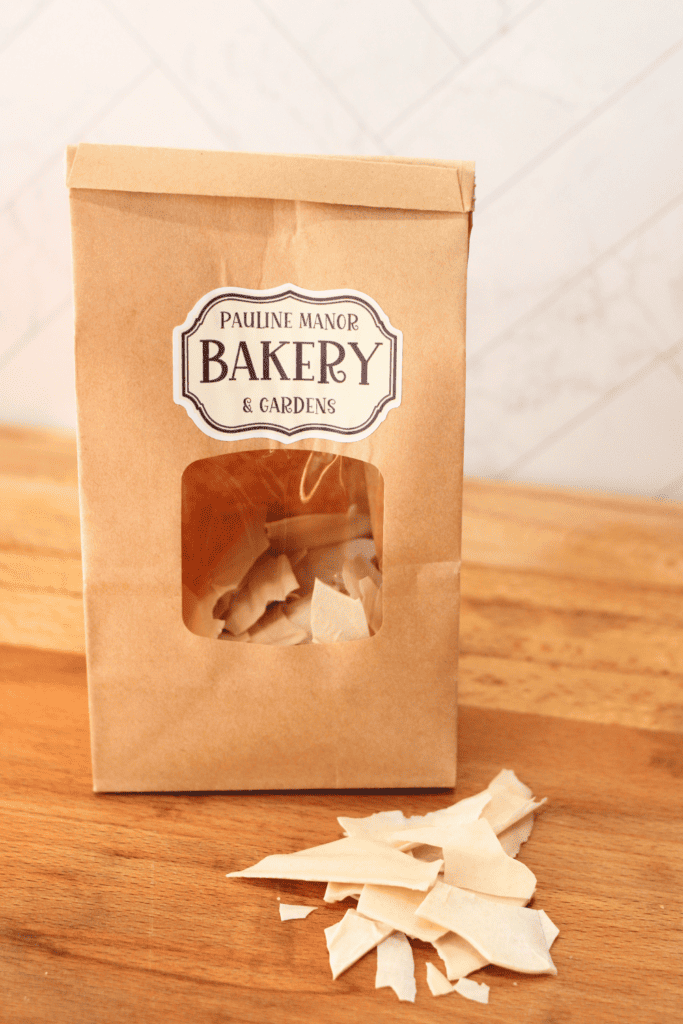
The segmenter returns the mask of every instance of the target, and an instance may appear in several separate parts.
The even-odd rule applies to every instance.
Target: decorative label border
[[[242,438],[264,437],[286,443],[306,438],[333,438],[345,442],[358,441],[368,436],[384,421],[390,409],[398,407],[401,401],[402,332],[393,327],[381,308],[370,296],[353,289],[313,291],[291,284],[286,284],[271,289],[217,288],[201,297],[190,312],[184,323],[173,330],[173,382],[175,403],[183,406],[197,427],[209,436],[219,440],[229,440],[231,435]],[[390,344],[390,390],[376,404],[368,417],[356,427],[341,427],[326,423],[308,423],[289,428],[266,421],[231,426],[219,423],[213,419],[201,401],[190,389],[188,381],[188,340],[202,324],[210,311],[218,302],[228,299],[246,299],[255,304],[269,304],[288,298],[295,298],[311,305],[329,305],[335,302],[348,301],[363,307],[371,314],[377,328]]]

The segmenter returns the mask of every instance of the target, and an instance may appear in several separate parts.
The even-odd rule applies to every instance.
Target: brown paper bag
[[[392,159],[269,156],[81,145],[68,149],[75,285],[80,487],[94,789],[100,791],[392,787],[453,787],[455,780],[456,695],[464,388],[465,284],[473,192],[473,165]],[[359,617],[361,632],[315,642],[300,614],[316,599],[318,621],[329,603]],[[352,520],[356,547],[343,532]]]

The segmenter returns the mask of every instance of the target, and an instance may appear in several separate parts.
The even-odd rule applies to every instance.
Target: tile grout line
[[[494,190],[477,203],[479,210],[487,208],[494,203],[550,157],[560,150],[564,145],[581,132],[644,81],[655,71],[679,51],[683,45],[683,37],[666,50],[654,61],[635,75],[581,119]]]
[[[637,225],[579,270],[575,272],[530,310],[520,316],[510,325],[472,354],[468,361],[468,369],[476,367],[521,327],[530,322],[537,316],[551,307],[565,291],[574,286],[583,278],[592,273],[619,252],[623,248],[675,209],[683,200],[683,191],[666,202],[663,206]]]
[[[62,313],[71,305],[72,300],[70,296],[56,306],[40,320],[30,326],[0,357],[0,373],[4,372],[18,354]]]
[[[87,133],[91,128],[95,126],[150,74],[154,66],[150,64],[121,89],[91,118],[83,125],[69,135],[67,139]],[[48,157],[41,164],[22,184],[0,209],[0,214],[6,213],[17,201],[26,190],[36,183],[49,167],[63,157],[66,143],[62,143],[59,148]]]
[[[438,82],[431,87],[417,100],[412,103],[382,130],[383,138],[392,133],[406,120],[432,99],[466,68],[483,54],[501,38],[505,36],[543,4],[547,0],[533,0],[519,14],[506,23],[466,57],[458,67],[453,69]]]
[[[683,390],[683,371],[674,361],[675,353],[667,361],[665,365],[666,367],[674,377]],[[676,500],[667,497],[667,492],[675,492],[683,483],[683,473],[681,473],[671,482],[661,489],[660,494],[666,500]]]
[[[152,47],[141,33],[121,14],[116,5],[107,0],[100,0],[101,4],[137,43],[152,62],[154,67],[164,75],[170,83],[185,100],[214,132],[222,139],[227,141],[227,136],[225,130],[209,113],[196,98],[192,92],[185,87],[182,81]]]
[[[0,46],[0,54],[2,54],[22,33],[35,19],[53,0],[42,0],[26,17],[11,29],[8,36]]]
[[[352,104],[337,90],[335,86],[320,70],[310,58],[306,50],[295,41],[271,11],[266,3],[261,0],[252,0],[253,4],[261,13],[277,30],[290,47],[325,86],[331,94],[356,123],[359,128],[371,139],[382,153],[386,154],[387,150],[382,138],[378,135],[363,122]]]
[[[435,33],[442,41],[461,62],[465,60],[465,55],[455,43],[445,32],[442,28],[431,16],[424,8],[420,0],[410,0],[412,6]]]
[[[679,474],[676,478],[659,491],[660,492],[655,496],[661,500],[674,501],[683,501],[682,497],[681,499],[670,496],[680,490],[683,485],[683,474]]]
[[[683,388],[683,371],[674,363],[672,358],[667,364],[668,369],[673,373],[677,380]]]
[[[598,412],[607,407],[619,396],[629,391],[658,368],[665,365],[683,350],[683,338],[666,350],[656,354],[646,366],[642,367],[629,377],[610,388],[607,393],[573,416],[568,421],[557,428],[522,455],[517,458],[506,467],[493,475],[492,479],[505,480],[531,459],[549,447],[577,427],[586,422]]]

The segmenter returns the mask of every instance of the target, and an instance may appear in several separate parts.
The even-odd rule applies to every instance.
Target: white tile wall
[[[559,429],[570,430],[570,423],[634,374],[651,365],[658,355],[683,341],[683,195],[679,201],[612,250],[604,252],[541,302],[537,308],[470,359],[467,400],[468,458],[479,474],[519,478],[526,454]],[[638,491],[637,476],[624,477],[629,489]],[[643,475],[639,466],[630,472]]]
[[[390,3],[369,3],[365,0],[330,0],[322,4],[317,0],[300,0],[290,6],[274,0],[257,0],[257,5],[269,13],[273,23],[283,32],[321,80],[329,83],[330,91],[339,96],[377,139],[381,140],[387,128],[406,107],[414,103],[450,71],[456,58],[451,46],[411,0],[394,0]]]
[[[545,439],[525,462],[527,473],[532,479],[551,484],[563,484],[566,473],[579,487],[621,489],[621,481],[631,479],[633,463],[638,463],[643,492],[663,496],[683,464],[683,384],[666,365],[657,364],[648,368],[622,388],[618,388],[575,419],[570,430]]]
[[[192,5],[134,0],[16,0],[0,9],[0,420],[56,426],[75,426],[68,212],[62,165],[66,143],[84,141],[269,151],[384,154],[476,159],[478,184],[469,281],[466,471],[473,474],[616,490],[683,500],[683,9],[679,0],[574,0],[308,0],[196,0]]]
[[[75,370],[72,345],[65,345],[64,340],[73,332],[73,320],[70,304],[66,302],[41,323],[41,329],[28,335],[25,342],[3,369],[3,415],[5,420],[36,424],[49,427],[75,426],[76,414],[76,403],[73,383]]]
[[[516,183],[488,203],[483,195],[473,245],[473,279],[477,285],[470,312],[474,352],[499,341],[504,333],[607,251],[620,244],[683,193],[683,122],[675,102],[683,83],[683,47],[656,68],[617,103],[598,113],[582,130],[532,166]]]
[[[414,5],[443,36],[455,53],[464,61],[512,27],[523,14],[538,6],[540,0],[480,0],[474,3],[449,0],[418,0]]]
[[[5,126],[0,175],[0,201],[12,200],[44,165],[63,151],[65,138],[80,134],[101,116],[118,94],[129,87],[149,64],[149,58],[140,46],[99,3],[88,3],[81,0],[58,0],[42,7],[34,18],[9,43],[0,57],[0,88]]]
[[[52,315],[53,311],[69,300],[71,289],[71,268],[68,196],[65,192],[62,154],[26,183],[17,198],[0,213],[2,244],[0,248],[0,367],[11,352],[25,339],[40,331],[39,325]],[[8,419],[3,390],[0,394],[0,418]],[[59,346],[64,352],[72,345],[67,334]],[[5,380],[0,368],[0,388]]]

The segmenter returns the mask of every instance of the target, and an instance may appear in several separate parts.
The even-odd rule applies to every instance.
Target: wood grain
[[[439,962],[431,947],[414,942],[418,996],[414,1006],[401,1005],[389,990],[374,991],[375,957],[371,953],[335,983],[331,978],[322,931],[346,909],[322,904],[323,885],[225,878],[225,872],[242,868],[269,853],[291,851],[338,838],[337,817],[400,807],[407,813],[425,812],[453,800],[450,792],[95,795],[91,793],[85,675],[81,656],[0,648],[0,686],[4,724],[0,816],[3,931],[0,936],[3,1024],[153,1024],[157,1022],[319,1022],[479,1020],[491,1022],[668,1024],[677,1019],[683,996],[681,871],[683,867],[683,744],[674,734],[566,721],[536,715],[465,708],[461,711],[458,798],[480,790],[503,764],[511,767],[549,802],[521,856],[539,878],[535,907],[543,907],[563,930],[553,949],[558,977],[526,977],[489,967],[474,976],[492,986],[489,1007],[476,1007],[455,996],[435,1000],[426,989],[425,961]],[[277,898],[319,907],[306,921],[280,923]]]
[[[73,432],[14,426],[0,424],[0,472],[8,476],[29,477],[60,483],[77,484],[77,466],[75,438]]]
[[[683,508],[681,504],[477,480],[464,481],[460,704],[540,712],[561,717],[683,732]],[[84,651],[75,440],[67,433],[0,427],[0,642],[76,653]]]
[[[679,503],[612,495],[470,479],[467,483],[463,501],[463,535],[467,561],[515,568],[540,570],[566,577],[670,588],[679,594],[683,583],[683,507]]]
[[[55,650],[84,652],[84,636],[75,437],[72,433],[0,426],[0,642]]]
[[[683,732],[683,505],[643,499],[469,480],[464,488],[460,703],[517,710],[532,709],[561,717]]]

